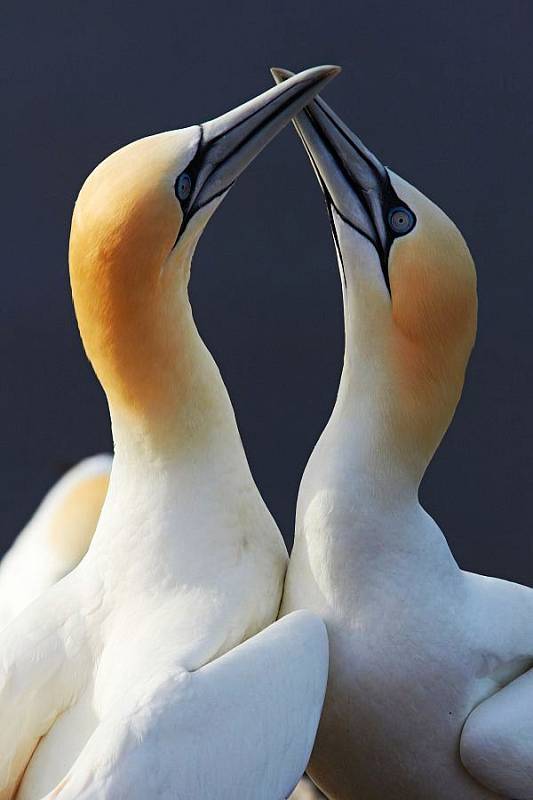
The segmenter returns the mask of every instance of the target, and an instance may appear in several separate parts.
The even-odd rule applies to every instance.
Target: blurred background
[[[1,22],[2,288],[0,299],[0,438],[0,528],[2,549],[6,549],[52,482],[75,460],[112,447],[105,398],[82,351],[71,303],[66,261],[71,209],[84,178],[108,153],[137,137],[210,119],[271,86],[269,65],[299,69],[322,63],[340,63],[345,71],[326,89],[326,99],[384,162],[432,198],[456,221],[471,247],[478,269],[480,308],[478,338],[459,412],[424,481],[421,500],[442,526],[462,567],[533,584],[532,433],[533,360],[532,269],[533,84],[531,62],[532,4],[523,0],[459,2],[324,0],[240,3],[234,2],[55,2],[6,5]],[[249,168],[217,212],[201,240],[193,266],[191,294],[198,327],[217,360],[231,395],[253,474],[289,545],[292,540],[295,503],[302,470],[334,404],[343,350],[341,296],[333,245],[319,187],[293,130],[288,127]]]

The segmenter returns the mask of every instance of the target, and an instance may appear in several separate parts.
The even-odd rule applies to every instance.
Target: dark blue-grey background
[[[65,2],[9,4],[3,8],[1,27],[1,150],[0,437],[0,528],[5,548],[65,464],[111,446],[105,399],[83,355],[72,310],[67,275],[67,245],[71,208],[84,177],[104,156],[131,139],[209,119],[270,86],[269,64],[298,69],[321,63],[340,63],[345,71],[327,88],[327,99],[387,164],[419,187],[450,214],[468,239],[478,267],[480,304],[479,335],[459,413],[424,482],[422,499],[444,528],[461,566],[533,583],[532,436],[532,183],[533,101],[531,49],[533,6],[525,0],[450,2],[367,0],[276,2]],[[198,325],[219,364],[231,394],[254,475],[287,540],[291,540],[296,493],[304,465],[334,402],[342,352],[340,289],[332,244],[318,186],[292,129],[286,129],[247,171],[214,217],[202,239],[193,266],[192,297]]]

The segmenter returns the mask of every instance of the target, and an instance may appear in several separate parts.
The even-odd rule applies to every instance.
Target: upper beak
[[[387,169],[327,105],[322,99],[317,97],[293,121],[312,163],[326,198],[336,241],[335,221],[331,212],[333,207],[342,220],[372,242],[379,256],[385,281],[390,292],[388,272],[388,255],[394,238],[400,234],[392,231],[388,222],[389,216],[398,206],[405,208],[406,204],[398,197],[391,183]],[[274,67],[271,71],[278,85],[290,80],[291,72]]]
[[[341,69],[336,66],[322,66],[309,69],[293,76],[281,86],[276,86],[238,107],[215,119],[201,125],[201,137],[196,155],[187,170],[193,185],[193,190],[185,205],[182,230],[197,210],[228,190],[240,174],[248,165],[275,136]]]

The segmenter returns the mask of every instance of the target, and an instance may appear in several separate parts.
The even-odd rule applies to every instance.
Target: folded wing
[[[152,676],[142,699],[138,696],[128,715],[124,715],[124,707],[113,717],[100,724],[66,777],[47,797],[63,800],[116,800],[123,797],[132,800],[183,798],[201,800],[286,800],[306,768],[314,741],[324,698],[328,668],[328,647],[325,627],[319,618],[309,612],[298,611],[282,619],[215,661],[192,673],[178,671],[159,680]]]
[[[533,800],[533,669],[519,677],[475,708],[466,721],[461,738],[461,757],[464,765],[474,778],[488,788],[506,797],[511,797],[517,800]]]

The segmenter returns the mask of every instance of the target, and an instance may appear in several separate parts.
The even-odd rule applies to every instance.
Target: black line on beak
[[[206,142],[204,126],[199,124],[200,136],[196,152],[188,166],[184,169],[189,175],[193,184],[192,198],[184,203],[180,202],[183,212],[183,218],[173,248],[175,247],[191,218],[203,207],[229,190],[245,167],[238,171],[237,175],[224,187],[212,195],[208,195],[207,198],[201,198],[202,191],[209,183],[210,178],[251,141],[256,136],[269,125],[271,121],[282,114],[284,110],[294,104],[310,88],[304,83],[294,94],[280,104],[280,98],[287,94],[292,86],[285,89],[271,99],[264,105],[257,108],[247,116]],[[275,102],[276,108],[261,121],[260,125],[252,129],[241,139],[236,142],[234,147],[219,161],[213,163],[211,171],[206,177],[202,186],[197,187],[195,183],[199,174],[204,161],[211,148],[242,125],[247,123],[259,113],[264,113]],[[255,153],[250,160],[255,158]]]
[[[316,175],[321,186],[326,204],[327,211],[334,241],[334,244],[341,267],[344,287],[346,288],[347,284],[346,272],[341,250],[334,218],[332,213],[333,201],[329,192],[322,178],[313,155],[310,150],[305,139],[301,137],[301,140],[312,164]]]
[[[388,271],[388,254],[383,249],[373,215],[366,194],[352,178],[334,148],[328,146],[327,142],[307,106],[304,111],[314,129],[327,149],[348,184],[357,195],[369,219],[376,238],[374,240],[363,231],[356,227],[338,208],[322,177],[315,160],[303,136],[301,138],[318,178],[325,197],[336,246],[339,252],[339,257],[342,265],[344,281],[346,286],[346,274],[338,237],[337,231],[332,213],[331,205],[342,221],[370,242],[378,254],[383,275],[389,294],[391,293]],[[349,143],[353,144],[346,134],[328,114],[330,120]],[[374,169],[367,158],[363,156],[366,163]]]

